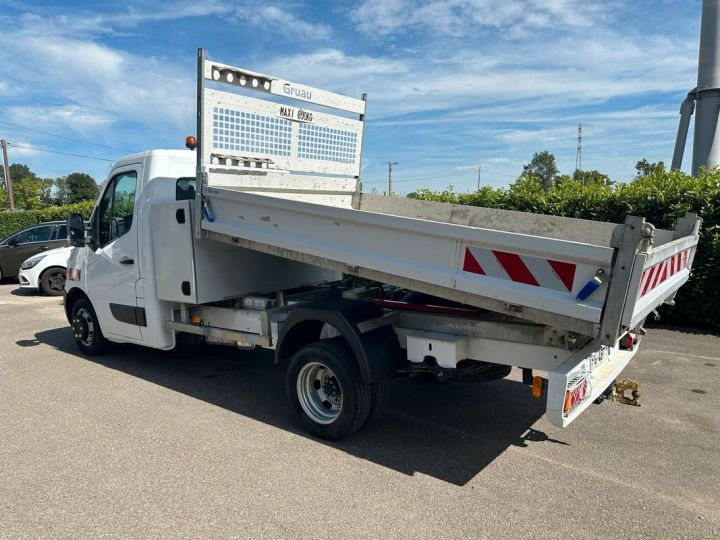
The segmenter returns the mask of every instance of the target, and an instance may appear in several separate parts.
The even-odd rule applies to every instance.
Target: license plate
[[[587,378],[583,377],[578,380],[571,380],[566,389],[563,412],[564,412],[565,417],[580,404],[585,400],[589,392],[589,386]]]

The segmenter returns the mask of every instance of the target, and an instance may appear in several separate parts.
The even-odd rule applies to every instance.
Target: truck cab
[[[159,325],[147,326],[147,315],[166,318],[170,316],[170,306],[156,300],[155,280],[146,278],[153,275],[154,267],[150,221],[152,203],[171,202],[179,196],[185,196],[188,185],[194,184],[194,155],[190,151],[172,150],[155,150],[131,155],[117,162],[108,176],[90,221],[87,248],[74,249],[68,262],[67,279],[68,300],[65,306],[70,309],[78,295],[86,295],[103,324],[103,334],[112,341],[137,343],[168,350],[174,346],[174,335]]]

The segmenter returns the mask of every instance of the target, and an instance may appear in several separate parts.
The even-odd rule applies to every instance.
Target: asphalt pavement
[[[544,419],[544,402],[533,399],[515,371],[505,380],[489,384],[394,380],[389,410],[378,421],[345,441],[329,444],[306,435],[298,427],[286,403],[283,373],[266,351],[248,353],[222,347],[187,347],[167,353],[133,346],[116,346],[103,357],[85,357],[76,350],[59,300],[19,291],[14,283],[0,283],[0,537],[101,537],[442,538],[590,538],[601,537],[668,538],[720,538],[720,394],[715,391],[720,375],[720,336],[687,330],[650,329],[635,359],[622,375],[641,382],[641,408],[610,403],[592,407],[566,430],[555,428]]]

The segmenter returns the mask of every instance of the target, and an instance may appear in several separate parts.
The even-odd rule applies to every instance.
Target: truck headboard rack
[[[366,101],[364,94],[360,100],[264,74],[208,60],[201,48],[198,52],[198,134],[197,171],[200,189],[214,186],[267,195],[332,205],[350,207],[353,195],[358,191]],[[214,88],[221,85],[231,91]]]

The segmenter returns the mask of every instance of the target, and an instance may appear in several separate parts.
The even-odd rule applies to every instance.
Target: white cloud
[[[289,7],[251,3],[241,6],[235,12],[235,17],[254,26],[276,32],[286,36],[310,39],[324,40],[332,37],[332,28],[325,24],[308,22],[295,15]]]
[[[19,159],[38,156],[42,153],[37,149],[31,143],[21,140],[8,144],[8,151],[12,158],[9,160],[14,162]]]
[[[646,36],[636,41],[607,32],[607,37],[591,41],[549,40],[541,48],[530,46],[515,51],[484,49],[481,53],[470,48],[459,48],[453,52],[428,50],[424,55],[393,57],[350,56],[337,49],[323,49],[307,54],[296,54],[273,59],[269,64],[277,73],[306,83],[354,95],[367,91],[369,95],[369,107],[373,118],[441,110],[453,111],[455,115],[466,115],[479,108],[494,108],[496,112],[510,102],[514,105],[503,113],[510,118],[517,107],[538,111],[600,103],[616,98],[661,92],[682,91],[692,83],[695,66],[693,47],[682,41]],[[403,119],[410,122],[424,121],[415,117]],[[661,58],[656,62],[648,63],[649,56]]]
[[[0,61],[4,65],[6,74],[21,88],[25,98],[45,102],[52,96],[52,101],[65,104],[46,108],[53,113],[45,121],[52,118],[77,131],[106,126],[112,119],[167,126],[180,127],[192,125],[194,84],[192,68],[184,70],[151,57],[144,58],[85,39],[55,34],[41,34],[31,25],[0,33]],[[13,114],[20,115],[32,124],[31,109],[20,107]]]
[[[131,6],[124,10],[101,13],[97,10],[90,12],[62,9],[55,11],[52,6],[45,6],[41,10],[28,5],[24,14],[19,17],[20,25],[26,27],[33,25],[38,35],[69,35],[79,38],[108,34],[113,35],[122,35],[118,28],[131,28],[147,22],[175,21],[180,19],[231,15],[237,7],[233,3],[216,0],[208,0],[201,2],[183,0],[181,1],[158,1],[136,7]]]
[[[362,32],[370,36],[383,36],[413,30],[423,31],[433,35],[447,35],[455,37],[473,34],[484,28],[510,30],[515,36],[524,34],[530,31],[550,28],[581,27],[591,26],[595,17],[606,8],[602,4],[575,0],[419,0],[364,0],[351,14],[351,18]]]
[[[66,128],[89,136],[95,130],[108,127],[117,119],[117,115],[92,110],[75,105],[65,105],[61,106],[16,106],[7,108],[6,113],[11,122],[19,125],[30,126],[36,129],[59,129],[64,132]]]

